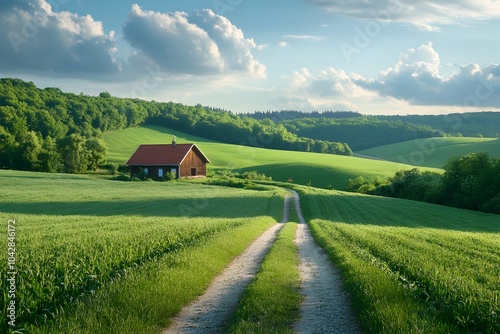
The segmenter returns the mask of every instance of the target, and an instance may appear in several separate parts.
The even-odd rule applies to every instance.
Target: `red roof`
[[[178,144],[174,145],[168,144],[157,144],[155,145],[141,145],[127,162],[126,164],[130,166],[133,165],[147,165],[151,166],[156,165],[180,165],[190,151],[194,150],[199,156],[203,160],[207,163],[211,163],[208,159],[195,144]]]

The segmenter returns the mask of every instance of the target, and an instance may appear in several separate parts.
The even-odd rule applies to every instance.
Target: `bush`
[[[244,172],[241,177],[244,179],[251,180],[268,181],[272,181],[272,177],[269,176],[269,177],[262,173],[258,173],[257,171],[246,171],[248,172]]]
[[[394,176],[387,179],[378,178],[371,182],[366,180],[361,176],[354,179],[350,179],[346,187],[348,191],[369,194],[393,197],[442,204],[463,209],[476,210],[494,213],[500,213],[500,178],[500,159],[495,159],[484,153],[475,153],[454,158],[447,163],[444,174],[426,171],[423,172],[416,168],[397,172]]]

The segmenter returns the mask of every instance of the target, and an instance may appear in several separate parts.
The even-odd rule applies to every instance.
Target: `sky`
[[[93,95],[106,91],[114,96],[178,102],[190,105],[200,104],[230,110],[235,113],[275,110],[331,111],[346,110],[374,115],[413,114],[439,114],[500,109],[500,0],[350,0],[289,0],[285,1],[241,0],[1,0],[0,5],[0,77],[14,77],[33,82],[40,87],[60,87],[63,91]]]

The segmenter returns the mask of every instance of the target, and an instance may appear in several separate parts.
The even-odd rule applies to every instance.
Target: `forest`
[[[297,135],[320,140],[346,142],[355,151],[409,140],[443,136],[492,137],[500,137],[500,131],[498,125],[500,121],[500,112],[483,112],[441,115],[412,115],[370,116],[351,111],[332,111],[305,113],[307,112],[282,110],[278,111],[256,112],[245,116],[257,119],[270,119],[278,124],[282,124],[291,132]]]
[[[352,155],[352,150],[359,150],[408,140],[441,136],[499,136],[500,113],[490,112],[425,116],[366,116],[350,111],[332,111],[307,113],[299,111],[279,111],[257,112],[253,114],[234,114],[230,111],[201,105],[189,106],[180,103],[147,101],[136,99],[112,97],[107,91],[95,96],[81,94],[65,93],[58,88],[37,88],[34,83],[22,81],[21,79],[0,79],[0,168],[52,172],[80,173],[95,169],[106,161],[107,148],[101,138],[103,132],[149,124],[160,125],[187,133],[226,143],[266,148],[345,155]]]
[[[246,117],[240,117],[229,112],[201,106],[187,106],[179,103],[147,101],[138,99],[118,98],[112,96],[107,92],[103,92],[98,96],[90,96],[82,94],[64,93],[58,88],[38,89],[33,82],[7,78],[0,81],[0,168],[34,171],[78,173],[93,170],[106,161],[107,148],[101,138],[103,132],[138,126],[145,123],[157,124],[188,133],[227,143],[255,146],[268,148],[348,155],[353,154],[348,144],[301,137],[288,131],[284,125],[277,124],[267,119],[261,121]]]
[[[378,178],[370,181],[360,177],[349,181],[347,190],[360,193],[422,201],[465,209],[494,213],[500,214],[500,159],[493,158],[482,152],[460,156],[450,159],[444,168],[445,172],[441,173],[420,170],[416,168],[397,172],[394,176],[387,179]]]

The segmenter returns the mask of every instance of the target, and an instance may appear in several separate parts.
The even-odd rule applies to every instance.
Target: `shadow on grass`
[[[72,215],[95,216],[114,216],[119,215],[153,217],[199,217],[222,218],[239,218],[254,217],[262,215],[272,215],[278,222],[281,218],[281,208],[270,208],[281,202],[261,198],[247,197],[210,197],[208,198],[184,198],[125,200],[81,201],[77,202],[73,201],[34,202],[15,202],[2,204],[2,211],[6,213],[12,213],[42,215]]]
[[[311,191],[304,187],[295,189],[300,193],[302,207],[307,220],[320,219],[350,224],[416,228],[431,228],[467,232],[500,233],[500,215],[491,214],[454,208],[445,206],[415,201],[392,198],[354,194],[334,191],[318,190]]]

